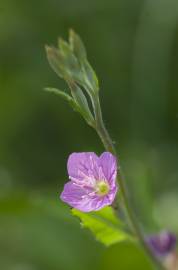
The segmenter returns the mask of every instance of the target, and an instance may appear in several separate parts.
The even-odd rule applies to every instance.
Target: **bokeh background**
[[[101,154],[103,148],[94,131],[89,128],[78,114],[74,113],[63,100],[54,95],[43,91],[44,87],[50,86],[68,90],[66,86],[50,68],[47,62],[44,48],[44,44],[55,44],[59,35],[67,38],[69,28],[72,28],[81,35],[87,48],[89,60],[97,72],[100,82],[101,100],[105,122],[114,139],[127,180],[131,199],[138,217],[147,234],[165,227],[178,233],[178,216],[177,212],[178,198],[178,73],[178,0],[40,0],[36,1],[12,0],[1,1],[0,6],[0,270],[67,270],[100,269],[104,270],[121,269],[152,269],[144,254],[138,247],[125,243],[115,245],[107,249],[94,240],[90,232],[81,229],[78,220],[71,216],[69,209],[58,199],[63,185],[67,179],[66,164],[68,155],[75,151],[94,151]]]

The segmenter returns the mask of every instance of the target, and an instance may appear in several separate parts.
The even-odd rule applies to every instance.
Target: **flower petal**
[[[70,204],[73,203],[80,201],[82,198],[82,196],[86,195],[86,190],[80,187],[73,182],[71,181],[67,182],[64,186],[64,189],[60,196],[61,200]]]
[[[99,196],[92,200],[92,205],[93,211],[97,211],[103,208],[104,207],[112,204],[115,198],[117,191],[117,186],[115,186],[108,194],[102,197],[99,197]]]
[[[152,235],[148,237],[147,238],[146,240],[149,246],[155,254],[155,255],[160,256],[165,256],[169,254],[169,253],[173,251],[176,245],[176,236],[172,233],[168,231],[163,231],[156,235]]]
[[[115,181],[117,174],[117,164],[115,156],[114,156],[109,152],[104,152],[99,158],[99,164],[102,168],[102,170],[105,176],[109,183],[115,182]]]
[[[93,195],[88,191],[75,183],[73,181],[69,181],[69,182],[65,184],[64,189],[60,196],[61,200],[73,207],[83,212],[88,212],[100,210],[102,208],[108,205],[112,204],[113,201],[116,193],[117,189],[116,189],[111,193],[106,196],[101,197],[94,194]]]
[[[66,185],[65,183],[64,189],[60,196],[61,200],[65,202],[71,206],[81,211],[85,212],[96,211],[108,205],[111,205],[114,200],[117,190],[116,178],[117,172],[117,166],[115,157],[111,153],[107,152],[103,153],[99,158],[95,153],[91,152],[84,153],[74,153],[69,156],[68,162],[67,166],[70,180]],[[109,182],[109,191],[107,194],[103,195],[97,193],[96,186],[97,181],[103,181],[101,180]]]
[[[118,190],[118,187],[116,181],[115,183],[110,191],[107,196],[109,203],[109,205],[113,203],[114,200]]]
[[[65,184],[64,189],[60,196],[61,200],[68,204],[72,207],[76,208],[81,211],[86,212],[93,211],[93,207],[91,202],[92,202],[90,197],[87,193],[87,190],[76,184],[72,181],[69,181],[69,182]]]
[[[72,153],[69,157],[67,165],[68,173],[71,178],[71,180],[77,179],[78,180],[82,180],[87,178],[85,177],[97,178],[98,176],[98,163],[99,159],[95,153],[91,152],[82,153]]]

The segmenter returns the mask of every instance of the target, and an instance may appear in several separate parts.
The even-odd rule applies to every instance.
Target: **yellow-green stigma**
[[[96,185],[96,192],[99,196],[103,196],[107,194],[108,194],[109,190],[109,185],[104,181],[98,181]]]

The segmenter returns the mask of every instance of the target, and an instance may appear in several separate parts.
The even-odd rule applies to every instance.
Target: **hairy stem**
[[[118,173],[118,182],[120,189],[120,190],[124,204],[127,216],[128,216],[132,229],[137,237],[145,252],[150,258],[151,260],[154,264],[156,268],[161,270],[165,269],[162,264],[159,260],[154,254],[147,244],[145,240],[144,234],[143,234],[136,217],[130,202],[128,194],[125,183],[125,181],[121,168],[119,168]],[[100,103],[99,96],[97,93],[93,99],[94,104],[93,104],[96,123],[96,130],[106,150],[117,156],[117,153],[111,138],[104,124],[102,116],[101,108]]]

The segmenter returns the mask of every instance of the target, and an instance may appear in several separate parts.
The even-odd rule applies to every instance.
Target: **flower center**
[[[103,196],[107,194],[108,194],[109,190],[109,185],[104,181],[98,181],[98,183],[96,185],[96,192],[98,195]]]

